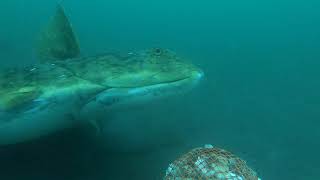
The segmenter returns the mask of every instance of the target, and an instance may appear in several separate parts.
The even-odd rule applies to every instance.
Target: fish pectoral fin
[[[57,6],[56,12],[52,19],[42,33],[39,38],[37,50],[37,54],[40,61],[49,61],[64,60],[77,57],[80,55],[80,50],[77,39],[74,33],[71,25],[66,15],[62,6],[59,3]]]

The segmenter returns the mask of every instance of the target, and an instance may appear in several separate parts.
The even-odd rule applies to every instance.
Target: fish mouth
[[[167,86],[174,84],[179,84],[181,81],[184,84],[188,82],[192,83],[196,83],[200,81],[203,77],[204,76],[204,72],[202,70],[198,69],[198,70],[191,73],[190,76],[188,76],[167,81],[159,82],[160,83],[151,84],[143,86],[129,87],[133,89],[138,88],[158,86],[162,86],[169,85]],[[122,87],[125,88],[127,87]]]
[[[166,84],[177,83],[185,81],[195,82],[199,82],[204,76],[204,72],[202,70],[198,70],[196,71],[191,73],[191,75],[187,77],[175,80],[162,83],[158,83],[161,84]]]
[[[185,94],[191,90],[197,85],[204,75],[203,71],[198,71],[193,73],[189,77],[158,83],[145,86],[129,87],[117,87],[108,89],[102,92],[95,97],[93,103],[97,102],[97,103],[102,105],[106,108],[118,107],[115,105],[121,104],[130,105],[128,106],[139,104],[144,104],[149,102],[153,100],[165,97],[170,97],[173,95]]]
[[[162,88],[168,86],[181,86],[181,88],[188,85],[195,85],[203,78],[204,74],[205,73],[201,70],[198,71],[194,72],[189,76],[180,78],[179,78],[169,81],[165,81],[157,83],[146,85],[137,86],[133,87],[114,87],[114,89],[133,89],[148,88],[152,88],[152,89],[157,87]]]
[[[203,78],[204,74],[204,72],[202,71],[198,71],[193,73],[192,74],[192,75],[188,77],[179,79],[177,80],[167,82],[163,83],[159,83],[162,84],[169,84],[182,82],[186,81],[193,82],[198,82]]]

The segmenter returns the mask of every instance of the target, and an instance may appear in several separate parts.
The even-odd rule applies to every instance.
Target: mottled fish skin
[[[164,49],[155,48],[133,53],[126,57],[122,57],[108,54],[91,57],[78,58],[61,61],[52,61],[48,63],[39,64],[25,69],[17,70],[9,70],[0,72],[0,144],[12,144],[34,139],[72,126],[76,123],[82,122],[88,114],[93,113],[99,109],[103,108],[111,109],[115,106],[119,105],[133,105],[140,101],[147,102],[160,97],[177,94],[186,89],[190,89],[203,75],[202,71],[191,63],[178,56],[174,52]]]
[[[66,60],[42,64],[22,70],[14,70],[0,73],[0,109],[4,110],[12,108],[24,103],[34,100],[40,97],[44,99],[49,98],[58,91],[71,91],[79,96],[88,96],[92,93],[94,94],[110,88],[134,88],[178,81],[192,77],[202,73],[200,69],[189,63],[182,61],[182,59],[172,52],[167,50],[161,50],[161,54],[158,53],[158,49],[152,49],[150,50],[142,51],[124,59],[120,59],[112,55],[104,55],[92,57]]]

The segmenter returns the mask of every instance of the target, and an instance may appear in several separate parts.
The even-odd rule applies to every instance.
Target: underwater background
[[[83,55],[93,55],[105,52],[125,53],[152,47],[161,47],[168,48],[190,59],[205,71],[205,78],[198,87],[184,97],[174,97],[153,103],[147,107],[127,110],[110,115],[111,122],[107,128],[108,132],[98,137],[86,130],[72,130],[60,133],[29,143],[5,147],[0,147],[0,180],[54,180],[58,179],[73,180],[161,179],[169,163],[192,148],[209,144],[226,149],[240,156],[256,171],[262,179],[311,180],[320,179],[320,133],[319,129],[320,119],[320,1],[314,0],[299,1],[295,0],[245,0],[241,1],[187,0],[89,0],[66,0],[62,3],[79,39]],[[57,1],[53,0],[1,0],[0,5],[0,51],[1,67],[25,66],[37,62],[34,53],[34,42],[42,28],[54,13]]]

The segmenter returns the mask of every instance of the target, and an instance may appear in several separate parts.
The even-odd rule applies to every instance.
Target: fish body
[[[203,72],[189,61],[179,56],[171,50],[159,48],[153,48],[130,53],[126,57],[112,54],[106,54],[88,57],[79,57],[79,47],[70,25],[61,6],[58,6],[57,13],[40,40],[39,54],[40,63],[28,68],[2,71],[0,73],[0,145],[13,144],[32,140],[76,125],[80,123],[91,121],[93,115],[99,112],[105,113],[109,110],[149,102],[156,99],[186,92],[194,87],[203,75]]]

